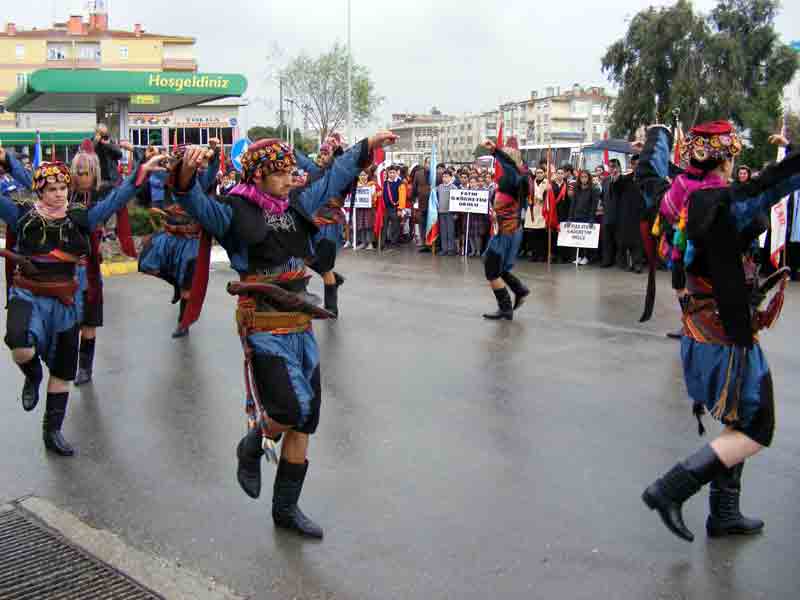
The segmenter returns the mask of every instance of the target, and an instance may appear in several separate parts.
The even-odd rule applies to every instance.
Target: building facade
[[[525,104],[525,117],[527,121],[527,133],[519,136],[521,144],[534,145],[549,144],[584,143],[589,144],[602,139],[609,126],[609,120],[614,98],[607,93],[603,87],[583,87],[577,84],[565,92],[555,86],[546,88],[543,93],[532,92],[531,97]],[[522,113],[521,106],[516,114]]]
[[[424,156],[430,156],[434,142],[438,142],[442,125],[451,121],[453,117],[443,114],[434,107],[430,114],[408,113],[392,113],[392,121],[389,127],[390,131],[399,137],[392,149],[394,153],[401,153],[408,156],[411,162],[420,162]]]
[[[497,134],[498,119],[499,115],[497,110],[483,113],[467,115],[456,117],[440,126],[438,146],[441,150],[441,160],[450,163],[465,163],[474,161],[476,148],[488,138],[495,138]]]
[[[13,146],[25,152],[34,142],[37,129],[41,132],[45,159],[57,158],[66,161],[76,150],[81,140],[92,135],[96,122],[103,115],[87,114],[36,113],[11,113],[5,110],[4,102],[25,80],[30,73],[42,69],[196,72],[198,67],[195,55],[195,39],[191,37],[149,33],[136,23],[131,31],[109,29],[105,2],[98,0],[89,3],[88,19],[81,15],[71,15],[66,22],[58,22],[47,28],[23,28],[8,22],[0,33],[0,138],[5,146]],[[131,140],[137,146],[173,144],[177,136],[178,143],[206,143],[209,137],[220,137],[229,145],[237,134],[240,100],[230,99],[160,114],[130,114],[128,131],[115,132],[115,137]],[[147,97],[131,98],[131,102],[147,103]]]

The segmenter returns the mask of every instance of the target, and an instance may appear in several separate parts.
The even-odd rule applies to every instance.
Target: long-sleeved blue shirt
[[[238,272],[245,273],[249,270],[248,245],[237,235],[232,226],[234,214],[231,206],[214,200],[208,197],[196,180],[188,191],[174,194],[177,202],[209,232],[217,239],[229,256],[231,267]],[[368,160],[369,152],[367,139],[351,147],[342,155],[325,171],[321,177],[303,189],[295,201],[307,215],[313,215],[330,197],[341,195],[350,185]],[[286,266],[284,270],[295,270],[305,257],[296,257],[297,260]]]

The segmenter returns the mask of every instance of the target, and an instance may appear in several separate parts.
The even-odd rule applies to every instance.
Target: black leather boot
[[[92,378],[93,365],[93,361],[95,350],[95,339],[81,339],[79,354],[79,369],[74,384],[78,386],[91,382]]]
[[[510,295],[507,289],[504,287],[498,290],[493,290],[497,300],[498,306],[498,310],[493,313],[487,313],[483,314],[483,317],[490,320],[499,320],[504,319],[509,320],[513,320],[513,309]]]
[[[33,356],[35,357],[26,363],[17,365],[25,376],[25,380],[21,395],[21,399],[22,405],[25,411],[32,411],[37,406],[39,399],[39,390],[43,377],[43,372],[41,362],[38,356]]]
[[[264,454],[262,446],[262,432],[256,428],[249,431],[240,441],[237,447],[237,456],[238,460],[237,473],[237,479],[244,492],[249,496],[253,498],[258,498],[261,491],[261,460]]]
[[[324,285],[324,308],[338,317],[339,312],[338,309],[338,285]]]
[[[764,527],[764,522],[759,519],[748,518],[742,515],[740,511],[741,479],[744,462],[726,470],[715,478],[710,485],[709,503],[710,513],[706,523],[707,534],[711,537],[718,537],[735,534],[747,535],[760,533]]]
[[[188,327],[185,328],[181,326],[181,322],[183,319],[187,304],[187,301],[184,299],[180,299],[180,304],[178,320],[178,324],[176,328],[171,337],[174,339],[182,338],[188,335],[189,331]]]
[[[46,401],[46,409],[43,420],[43,440],[46,449],[61,456],[74,456],[74,449],[63,437],[61,430],[66,411],[68,396],[67,392],[61,393],[48,393]]]
[[[526,299],[530,294],[529,288],[522,283],[517,277],[510,272],[506,272],[501,275],[502,280],[508,285],[514,295],[514,301],[513,310],[516,310],[523,305]]]
[[[700,490],[702,486],[717,477],[725,468],[710,445],[706,445],[681,463],[676,464],[669,472],[649,486],[643,493],[642,498],[646,505],[652,510],[657,510],[664,524],[677,536],[692,543],[694,536],[684,523],[681,510],[684,502]]]
[[[319,539],[323,538],[323,530],[302,512],[297,504],[301,493],[304,480],[308,467],[308,460],[303,464],[294,464],[281,459],[278,466],[274,487],[272,515],[274,523],[278,527],[293,530],[305,536]]]

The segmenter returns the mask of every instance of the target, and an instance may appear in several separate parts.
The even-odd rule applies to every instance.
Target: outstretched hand
[[[497,147],[495,143],[488,139],[486,139],[482,144],[482,146],[490,152],[493,153],[495,152]]]
[[[789,145],[789,140],[784,136],[780,134],[773,134],[768,138],[768,142],[773,145],[782,146],[784,147]]]
[[[384,130],[378,132],[368,140],[370,149],[388,146],[394,144],[398,140],[398,136],[390,131]]]
[[[182,159],[180,168],[178,174],[178,189],[183,190],[188,189],[189,185],[197,170],[201,165],[206,156],[207,150],[198,146],[192,146],[187,148]]]
[[[168,156],[164,154],[156,154],[148,159],[141,167],[143,172],[147,174],[159,171],[164,171],[167,169],[162,165],[168,158]]]

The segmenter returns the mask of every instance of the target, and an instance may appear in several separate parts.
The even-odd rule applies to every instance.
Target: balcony
[[[167,71],[189,71],[193,72],[197,71],[198,66],[196,60],[192,59],[164,58],[162,61],[162,70]]]

